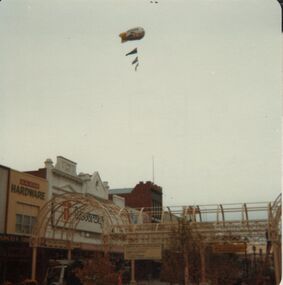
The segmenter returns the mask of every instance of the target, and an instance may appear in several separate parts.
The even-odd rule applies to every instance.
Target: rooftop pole
[[[154,162],[154,156],[152,156],[152,181],[154,184],[155,180],[155,175]]]

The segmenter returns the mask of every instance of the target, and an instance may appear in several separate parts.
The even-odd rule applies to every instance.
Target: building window
[[[152,201],[153,214],[152,217],[153,215],[153,220],[156,221],[160,222],[160,221],[162,214],[162,210],[161,203],[159,201],[153,200]]]
[[[23,215],[19,214],[16,214],[16,232],[19,233],[30,234],[32,231],[32,229],[36,221],[36,218],[32,216]]]

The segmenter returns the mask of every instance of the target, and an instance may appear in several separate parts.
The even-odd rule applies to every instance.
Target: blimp
[[[141,27],[135,27],[137,28],[133,28],[125,32],[120,33],[119,36],[121,38],[121,42],[123,43],[129,41],[139,40],[143,38],[145,34],[145,30]]]

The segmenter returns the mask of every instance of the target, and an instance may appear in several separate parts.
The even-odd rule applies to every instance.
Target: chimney
[[[53,161],[49,158],[47,158],[44,163],[45,164],[45,168],[50,169],[54,168],[53,163]]]

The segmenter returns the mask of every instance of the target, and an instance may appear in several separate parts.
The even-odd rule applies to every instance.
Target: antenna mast
[[[152,181],[154,184],[155,180],[155,175],[154,162],[154,156],[152,156]]]

